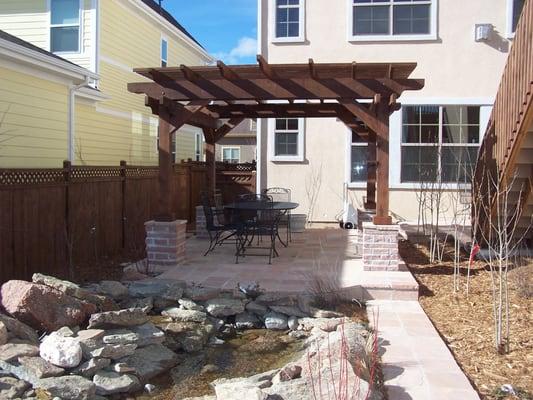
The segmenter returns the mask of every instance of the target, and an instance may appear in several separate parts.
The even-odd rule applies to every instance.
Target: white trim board
[[[276,37],[276,12],[277,14],[276,0],[270,0],[269,8],[268,23],[269,39],[271,43],[276,44],[304,43],[306,39],[306,31],[305,27],[306,23],[305,13],[306,5],[306,0],[299,0],[299,35],[296,37]],[[259,24],[258,26],[260,31],[261,24]],[[258,5],[259,9],[261,5],[260,2]]]

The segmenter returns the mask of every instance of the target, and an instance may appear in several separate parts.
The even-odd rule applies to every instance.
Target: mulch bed
[[[461,290],[454,294],[453,289],[453,263],[451,259],[439,263],[429,264],[427,245],[401,241],[399,252],[420,285],[420,303],[454,355],[457,361],[483,399],[533,399],[533,331],[532,326],[533,298],[531,292],[533,269],[532,263],[510,272],[509,282],[510,296],[510,353],[503,355],[497,354],[494,345],[494,322],[492,308],[491,275],[486,264],[480,261],[475,262],[471,271],[469,296],[465,293],[468,258],[464,254],[461,271]],[[519,396],[507,396],[499,390],[503,384],[511,384]],[[524,292],[529,289],[529,298]],[[454,250],[451,245],[449,255]]]

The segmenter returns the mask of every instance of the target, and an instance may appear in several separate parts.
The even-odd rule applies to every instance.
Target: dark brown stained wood
[[[367,162],[367,177],[366,196],[365,209],[370,210],[376,210],[376,181],[377,161],[377,157],[376,134],[371,129],[368,133]]]
[[[378,136],[388,136],[389,129],[388,126],[388,118],[386,122],[381,118],[379,118],[371,112],[367,105],[361,104],[356,101],[344,100],[339,101],[345,108],[348,111],[364,123],[367,127],[375,132]]]
[[[312,79],[318,79],[318,77],[314,61],[311,57],[308,62],[309,68],[309,72]]]
[[[203,130],[205,141],[204,145],[206,161],[206,165],[207,189],[213,194],[216,187],[216,172],[215,149],[215,131],[211,129],[205,128]]]
[[[244,116],[248,118],[290,117],[296,117],[331,118],[337,117],[338,114],[345,111],[344,107],[337,103],[304,103],[282,104],[263,103],[261,104],[250,104],[214,105],[210,105],[205,108],[219,115],[219,117],[225,119],[240,116]]]
[[[257,55],[257,61],[259,65],[259,69],[262,75],[263,75],[273,80],[275,79],[279,79],[279,77],[273,70],[273,69],[268,63],[261,55]]]
[[[226,79],[233,80],[239,79],[239,77],[237,73],[236,73],[229,67],[223,62],[219,60],[218,62],[217,60],[217,66],[219,69],[222,77]]]
[[[223,125],[214,132],[214,137],[215,143],[217,142],[237,126],[246,118],[242,117],[239,117],[237,118],[233,118],[229,120]]]
[[[389,116],[390,112],[387,104],[383,101],[378,104],[376,117],[380,122],[379,127],[379,131],[375,131],[376,137],[376,160],[377,164],[376,181],[376,213],[373,219],[374,224],[379,225],[388,225],[392,224],[392,219],[389,215],[389,125]]]
[[[202,112],[204,107],[210,102],[201,99],[202,104],[196,105],[189,105],[185,106],[179,103],[171,101],[164,97],[160,99],[147,97],[145,101],[146,106],[150,106],[154,115],[159,115],[159,107],[162,105],[171,111],[168,114],[168,122],[178,129],[185,124],[200,127],[207,126],[213,128],[217,128],[218,126],[217,120],[213,117]]]
[[[172,210],[172,182],[171,178],[172,172],[171,139],[171,130],[173,129],[169,122],[170,118],[169,110],[165,107],[159,107],[159,128],[158,133],[159,143],[158,147],[159,155],[159,210],[158,215],[156,218],[157,221],[170,221],[174,220],[174,214]]]

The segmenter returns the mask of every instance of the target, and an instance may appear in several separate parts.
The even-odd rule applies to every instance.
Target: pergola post
[[[376,152],[377,148],[376,143],[376,133],[369,129],[368,135],[367,156],[367,172],[366,201],[364,205],[366,210],[376,210],[376,165],[377,167]]]
[[[209,192],[214,193],[216,186],[216,172],[215,149],[215,130],[208,128],[203,128],[205,143],[204,147],[206,156],[206,166],[207,188]]]
[[[376,106],[376,114],[377,118],[380,122],[381,128],[376,132],[376,161],[377,165],[376,180],[376,187],[377,191],[376,202],[376,214],[373,219],[374,224],[379,225],[388,225],[392,224],[392,219],[389,215],[389,113],[389,108],[387,102],[380,101]]]
[[[158,221],[170,221],[174,220],[175,215],[172,208],[172,176],[173,172],[171,144],[172,126],[169,122],[170,120],[170,113],[166,107],[160,106],[159,109],[158,148],[159,170],[159,175],[158,179],[159,183],[158,212],[156,219]]]

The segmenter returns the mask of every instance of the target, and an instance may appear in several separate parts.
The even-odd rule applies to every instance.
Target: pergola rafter
[[[358,136],[369,143],[367,195],[367,206],[376,208],[375,222],[379,224],[392,223],[388,213],[388,181],[389,115],[401,106],[397,101],[404,90],[419,90],[425,85],[423,80],[409,78],[417,63],[316,63],[312,58],[303,64],[269,64],[263,57],[257,56],[258,65],[239,65],[229,66],[218,60],[216,66],[148,68],[139,68],[134,71],[151,81],[128,84],[128,91],[146,95],[146,103],[161,120],[159,131],[160,174],[168,174],[171,169],[170,160],[170,135],[183,125],[188,124],[202,128],[206,144],[206,158],[210,188],[215,188],[215,171],[214,144],[246,118],[337,118],[348,126]],[[160,219],[172,219],[172,212],[169,199],[171,192],[169,177],[160,176]]]

